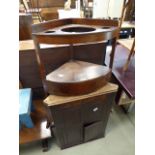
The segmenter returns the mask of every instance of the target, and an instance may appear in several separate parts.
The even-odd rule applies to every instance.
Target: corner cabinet
[[[70,147],[79,144],[95,139],[99,138],[104,137],[107,123],[112,106],[116,92],[118,87],[114,84],[108,83],[107,85],[92,93],[84,95],[66,97],[68,96],[61,96],[51,95],[47,97],[44,101],[45,105],[49,108],[54,121],[55,127],[54,129],[56,138],[61,148],[62,149]]]

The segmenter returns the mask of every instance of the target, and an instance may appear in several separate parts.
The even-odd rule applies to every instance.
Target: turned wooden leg
[[[48,139],[43,139],[42,142],[42,151],[44,152],[48,151]]]
[[[47,119],[46,129],[47,127],[48,129],[51,125],[50,121]]]
[[[119,88],[116,95],[115,100],[115,102],[118,106],[120,102],[120,101],[123,91],[121,87],[119,85]]]

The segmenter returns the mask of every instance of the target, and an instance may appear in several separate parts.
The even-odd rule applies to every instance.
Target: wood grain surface
[[[104,94],[113,93],[111,92],[116,92],[118,88],[119,87],[115,84],[109,83],[103,87],[99,89],[94,92],[88,94],[76,96],[68,96],[70,97],[66,96],[50,95],[44,100],[45,105],[50,106],[55,106],[68,103],[69,102],[78,101],[76,100],[85,99],[91,97],[98,96]]]
[[[71,18],[69,19],[53,20],[39,24],[36,24],[32,25],[32,29],[33,39],[40,43],[55,44],[65,44],[82,43],[99,41],[108,40],[113,38],[117,36],[118,34],[118,26],[117,28],[118,22],[116,21],[110,20],[90,19],[75,18]],[[62,31],[62,27],[67,27],[71,25],[73,25],[71,24],[77,25],[94,28],[94,31],[87,32],[75,32],[77,33],[64,32]],[[52,31],[50,33],[46,32],[48,31]],[[107,28],[108,26],[108,30]],[[78,36],[78,40],[77,38]]]
[[[74,83],[83,82],[89,80],[90,80],[103,76],[103,77],[107,74],[109,73],[110,69],[108,67],[101,65],[99,65],[87,62],[75,60],[70,60],[72,61],[67,62],[61,66],[57,69],[46,76],[46,80],[61,83]]]
[[[111,74],[111,69],[108,67],[91,63],[80,61],[74,60],[72,60],[64,64],[54,71],[50,73],[46,76],[46,81],[47,89],[50,94],[63,95],[80,95],[92,92],[99,88],[103,86],[110,80]]]

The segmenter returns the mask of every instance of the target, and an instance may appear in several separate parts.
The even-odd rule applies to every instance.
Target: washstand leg
[[[43,139],[42,142],[42,150],[43,152],[47,152],[48,150],[48,139]]]

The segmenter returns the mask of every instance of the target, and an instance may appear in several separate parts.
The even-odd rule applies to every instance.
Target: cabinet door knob
[[[94,112],[98,111],[98,107],[96,107],[93,109],[93,113]]]

